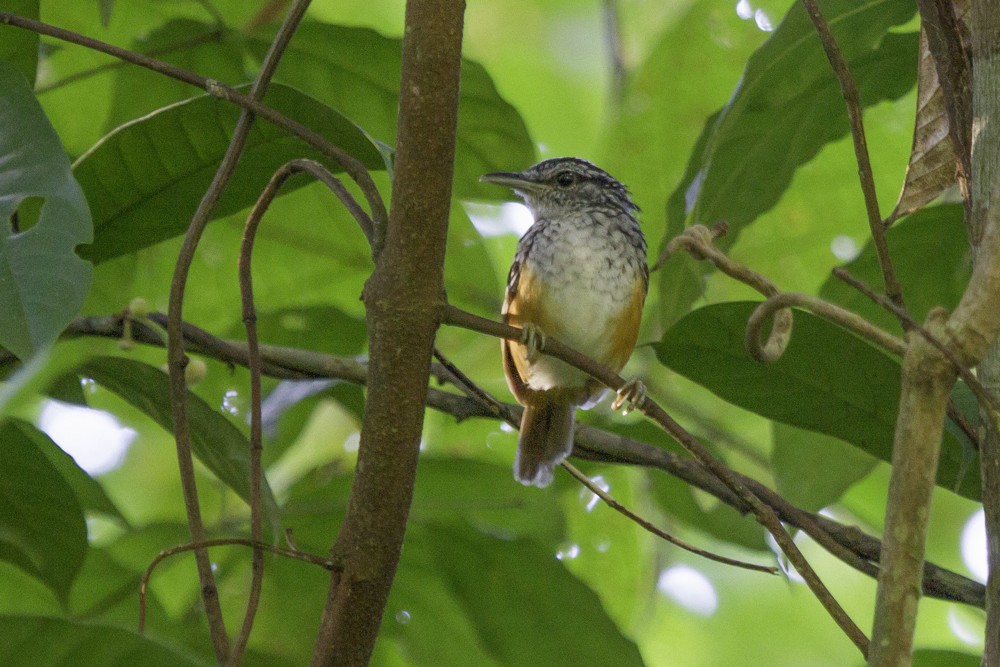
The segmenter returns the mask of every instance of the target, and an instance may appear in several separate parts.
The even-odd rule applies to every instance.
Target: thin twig
[[[252,252],[260,222],[283,184],[295,173],[307,172],[322,182],[337,195],[356,219],[371,244],[373,237],[371,220],[340,182],[322,165],[312,160],[297,159],[284,164],[274,173],[249,214],[246,224],[239,255],[239,279],[244,324],[247,334],[248,367],[250,372],[251,400],[250,446],[251,534],[255,541],[263,540],[261,487],[263,474],[261,462],[262,452],[261,385],[262,363],[256,325],[257,316],[254,304],[252,281]],[[260,552],[254,550],[253,575],[243,633],[233,652],[234,659],[243,652],[259,598],[263,563]]]
[[[259,542],[263,539],[262,515],[263,511],[262,472],[261,365],[252,290],[251,267],[251,255],[256,229],[262,216],[273,199],[277,188],[271,188],[270,182],[251,212],[241,246],[239,260],[239,278],[244,323],[246,328],[251,382],[250,484],[251,496],[251,529],[252,539]],[[252,90],[251,98],[262,99],[283,53],[312,0],[295,0],[271,45]],[[264,562],[262,550],[254,549],[252,553],[251,578],[243,624],[234,644],[228,663],[234,667],[240,663],[250,636],[258,607],[262,587]],[[227,152],[235,155],[234,164],[239,160],[254,116],[244,110]],[[207,224],[210,208],[204,212],[204,222],[192,220],[191,229]],[[220,194],[230,176],[226,176],[219,186]],[[198,228],[195,237],[195,244],[202,231]]]
[[[793,306],[807,309],[814,314],[845,328],[873,343],[897,355],[903,355],[907,349],[905,341],[884,331],[859,315],[812,295],[790,292],[783,292],[768,299],[757,306],[748,320],[746,331],[746,346],[751,356],[760,360],[773,361],[769,358],[765,359],[765,350],[761,347],[760,335],[764,325],[773,312]]]
[[[656,268],[680,249],[687,251],[693,258],[709,261],[725,274],[751,287],[769,299],[780,294],[780,290],[770,279],[735,261],[715,246],[714,240],[726,233],[728,226],[723,222],[718,224],[711,230],[702,225],[692,225],[670,241],[656,264]],[[781,357],[789,343],[793,327],[793,315],[790,307],[775,309],[773,323],[766,342],[762,345],[757,338],[752,346],[748,345],[748,352],[759,361],[770,363]]]
[[[647,396],[636,407],[664,429],[670,435],[691,455],[735,493],[751,510],[760,522],[771,534],[779,546],[833,619],[863,654],[867,655],[869,640],[838,603],[809,564],[772,509],[761,501],[731,470],[719,461],[696,439],[666,413],[654,400]],[[621,388],[625,380],[609,369],[554,339],[546,339],[544,353],[557,358],[589,374],[613,390]],[[521,329],[479,317],[446,304],[443,314],[442,322],[513,340],[520,340]]]
[[[875,303],[898,317],[907,321],[910,329],[917,332],[942,353],[954,367],[973,393],[983,410],[987,411],[995,422],[1000,416],[1000,404],[994,396],[982,386],[978,378],[967,368],[963,366],[953,351],[909,315],[909,313],[873,290],[863,282],[855,278],[845,269],[838,267],[833,270],[833,274],[846,283],[856,289]]]
[[[682,540],[664,531],[622,505],[613,497],[597,485],[586,475],[568,461],[564,460],[560,464],[578,481],[610,507],[628,518],[649,532],[674,545],[704,558],[734,567],[772,574],[776,574],[780,571],[777,567],[760,565],[729,558],[701,549]]]
[[[204,535],[191,452],[184,370],[187,360],[183,345],[182,326],[184,295],[188,275],[198,243],[211,215],[238,163],[254,120],[254,114],[244,107],[226,152],[190,223],[176,263],[170,291],[167,327],[168,333],[168,363],[174,418],[174,426],[182,488],[193,542],[203,542]],[[207,551],[196,548],[195,553],[215,652],[219,663],[232,664],[231,660],[239,661],[246,643],[255,613],[260,583],[259,573],[263,562],[260,552],[254,552],[254,573],[247,610],[236,645],[231,652]],[[296,2],[271,45],[248,97],[258,103],[263,97],[283,52],[309,4],[309,0]],[[123,52],[134,58],[137,54],[114,48],[115,52]]]
[[[901,286],[895,274],[890,255],[878,203],[871,163],[866,139],[858,90],[845,59],[828,24],[822,14],[816,0],[801,0],[815,28],[834,73],[839,82],[846,105],[861,186],[873,243],[882,273],[886,292],[891,301],[901,308],[905,308]],[[904,331],[908,326],[903,322]]]
[[[173,556],[186,552],[200,550],[218,546],[246,546],[252,548],[256,551],[266,551],[270,553],[320,566],[329,571],[333,571],[340,567],[339,563],[328,557],[319,556],[296,549],[287,549],[256,540],[251,539],[230,537],[231,538],[208,539],[201,542],[180,545],[161,551],[148,565],[140,581],[139,594],[139,611],[138,630],[140,634],[144,632],[147,613],[147,599],[149,582],[154,571],[161,562]]]
[[[433,352],[434,356],[442,366],[451,376],[451,383],[463,390],[471,398],[480,402],[497,417],[505,421],[514,428],[519,428],[520,415],[486,391],[480,387],[449,359],[435,346]]]
[[[128,65],[127,61],[117,60],[70,74],[49,84],[36,87],[35,91],[36,95],[41,95],[105,72],[120,69]],[[213,31],[155,49],[148,50],[145,55],[152,56],[164,55],[203,44],[221,40],[222,32],[219,28]]]

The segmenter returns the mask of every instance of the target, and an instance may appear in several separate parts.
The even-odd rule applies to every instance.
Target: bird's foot
[[[534,324],[526,322],[522,326],[521,343],[526,347],[525,356],[527,361],[532,362],[536,361],[545,347],[545,335],[543,331]]]
[[[612,408],[615,412],[624,407],[624,414],[627,414],[641,405],[645,399],[647,394],[647,390],[643,382],[637,378],[631,378],[624,383],[616,392],[616,398],[612,404]]]

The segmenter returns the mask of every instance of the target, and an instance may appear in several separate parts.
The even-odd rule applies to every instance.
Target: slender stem
[[[778,358],[769,352],[768,346],[761,346],[760,337],[764,324],[773,313],[794,306],[806,309],[821,317],[848,329],[878,346],[898,355],[903,355],[906,350],[906,342],[873,325],[861,316],[812,295],[789,292],[784,292],[770,298],[758,305],[748,320],[746,331],[746,346],[750,355],[759,360],[770,362]]]
[[[881,295],[877,294],[866,285],[852,276],[845,269],[837,267],[833,272],[836,276],[856,289],[879,305],[885,308],[901,319],[908,321],[910,330],[915,331],[935,347],[946,357],[975,396],[982,409],[988,413],[991,420],[995,421],[1000,415],[1000,404],[994,396],[984,388],[982,384],[974,374],[961,364],[954,352],[946,346],[944,342],[936,338],[924,327],[917,322],[906,312]],[[977,442],[979,438],[972,438],[972,442]]]
[[[312,174],[336,194],[355,217],[370,243],[374,240],[371,220],[340,182],[322,165],[312,160],[296,159],[281,166],[270,179],[248,216],[239,255],[239,279],[244,323],[247,334],[247,352],[251,391],[250,461],[251,471],[251,538],[259,543],[263,538],[261,489],[263,474],[261,462],[262,451],[261,386],[262,362],[257,332],[252,282],[252,252],[260,222],[282,186],[293,174],[304,172]],[[251,587],[242,631],[234,648],[230,661],[236,665],[245,648],[259,600],[263,571],[263,553],[255,549],[252,565]]]
[[[334,571],[340,567],[339,563],[328,557],[319,556],[295,549],[287,549],[256,540],[243,538],[221,538],[205,540],[199,543],[190,543],[173,547],[162,551],[151,561],[140,580],[139,595],[139,610],[138,633],[144,632],[147,613],[147,602],[149,582],[155,570],[161,562],[173,556],[186,552],[200,550],[218,546],[245,546],[250,547],[257,551],[266,551],[270,553],[320,566],[329,571]]]
[[[76,72],[46,85],[36,87],[35,91],[36,95],[41,95],[100,74],[109,71],[117,70],[129,64],[126,60],[117,60]],[[216,30],[155,49],[149,50],[145,55],[152,56],[169,54],[202,44],[219,41],[222,35],[221,30]]]
[[[893,268],[878,203],[865,132],[858,90],[845,59],[828,24],[822,14],[816,0],[801,0],[815,27],[832,68],[839,82],[846,105],[861,186],[873,243],[882,273],[887,296],[897,306],[904,308],[902,289]],[[904,331],[908,326],[903,322]]]
[[[710,560],[734,567],[772,574],[777,574],[780,570],[776,567],[759,565],[725,557],[699,548],[684,541],[664,531],[645,519],[630,510],[597,485],[581,471],[569,462],[564,460],[561,464],[573,477],[610,507],[628,518],[650,533],[680,548]]]
[[[214,209],[235,169],[241,155],[254,120],[254,113],[243,109],[226,152],[190,224],[177,260],[171,285],[167,325],[168,337],[168,363],[180,475],[193,542],[198,543],[205,540],[195,480],[187,413],[184,369],[187,363],[182,332],[184,294],[188,274],[198,243]],[[196,549],[195,554],[216,657],[220,663],[229,663],[231,656],[239,661],[254,614],[256,595],[251,591],[250,604],[238,641],[237,650],[231,653],[208,555],[206,549]],[[309,4],[309,0],[299,0],[293,7],[274,40],[251,90],[250,98],[258,102],[264,95],[282,54]],[[259,552],[255,551],[254,564],[263,567]],[[252,588],[259,588],[259,580]]]
[[[597,485],[568,461],[563,461],[562,466],[576,479],[612,509],[618,512],[652,534],[683,549],[707,559],[744,569],[775,574],[779,571],[776,567],[763,566],[721,556],[694,546],[664,531],[626,507]],[[460,387],[468,396],[490,408],[501,418],[514,428],[520,428],[520,416],[480,387],[440,352],[436,347],[433,353],[438,360],[453,376],[453,383]]]

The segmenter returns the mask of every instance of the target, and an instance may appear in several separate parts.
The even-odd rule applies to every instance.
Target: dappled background
[[[524,211],[499,189],[477,183],[482,172],[523,168],[540,158],[575,155],[597,163],[632,188],[653,256],[689,221],[730,223],[726,251],[787,290],[821,294],[898,331],[893,319],[830,277],[831,269],[849,262],[852,273],[876,285],[878,276],[839,89],[817,44],[801,46],[812,28],[798,7],[798,28],[775,38],[789,2],[469,0],[456,169],[445,283],[452,304],[496,319]],[[549,490],[524,489],[510,477],[516,434],[493,419],[468,420],[428,410],[410,527],[373,665],[851,665],[862,661],[793,571],[777,577],[724,567],[669,546],[614,512],[561,471]],[[769,485],[800,507],[880,534],[898,387],[898,362],[839,329],[835,334],[802,315],[786,366],[770,376],[742,353],[742,325],[757,294],[680,256],[653,275],[638,349],[624,374],[641,376],[655,399],[732,467]],[[61,540],[37,538],[36,571],[12,557],[0,565],[0,613],[67,619],[32,636],[67,637],[83,620],[134,629],[139,577],[158,551],[189,540],[178,483],[162,349],[86,336],[58,343],[7,397],[7,433],[45,446],[44,431],[100,483],[75,476]],[[163,312],[180,239],[225,147],[238,112],[181,84],[74,46],[44,40],[34,91],[70,157],[94,219],[94,240],[79,253],[96,264],[83,315],[114,316],[139,297]],[[266,102],[322,132],[366,162],[388,200],[387,162],[394,139],[403,2],[316,1],[287,51]],[[253,259],[260,334],[265,343],[360,358],[365,354],[364,310],[359,295],[372,266],[366,241],[327,190],[302,178],[270,208]],[[345,507],[358,443],[362,388],[345,382],[265,382],[265,466],[280,520],[302,550],[325,554]],[[233,85],[251,81],[275,28],[250,25],[264,2],[88,2],[45,0],[42,20],[145,53]],[[841,43],[859,81],[878,194],[885,215],[899,196],[913,134],[918,26],[911,2],[821,3],[849,36]],[[280,163],[316,152],[259,122],[241,166],[201,244],[189,280],[183,318],[221,338],[243,337],[236,263],[247,208]],[[744,560],[773,563],[774,547],[759,524],[659,471],[579,463],[613,497],[686,541]],[[247,430],[248,372],[208,359],[206,376],[192,389],[204,404],[192,413],[205,438],[199,471],[205,519],[215,536],[244,533],[248,516],[237,466],[212,447],[241,447]],[[933,304],[954,305],[969,275],[960,205],[942,204],[903,220],[889,234],[909,306],[919,320]],[[311,652],[328,580],[324,569],[270,557],[247,664],[304,664]],[[984,580],[977,472],[958,434],[948,434],[941,484],[936,493],[927,558],[946,568]],[[152,577],[148,633],[196,661],[211,660],[192,560],[185,554],[163,564]],[[925,598],[916,641],[921,649],[981,650],[983,613],[967,606]],[[443,327],[437,346],[481,386],[509,402],[495,338]],[[799,545],[860,627],[870,628],[875,583],[802,538]],[[242,613],[250,552],[235,547],[213,550],[226,616]],[[679,452],[676,445],[637,415],[617,416],[603,403],[579,419]]]

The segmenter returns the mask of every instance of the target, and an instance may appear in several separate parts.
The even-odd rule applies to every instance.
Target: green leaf
[[[669,200],[668,225],[675,230],[682,221],[711,226],[724,219],[731,231],[719,241],[723,248],[731,246],[744,228],[778,202],[798,168],[814,158],[823,146],[847,134],[849,129],[843,96],[814,28],[801,4],[795,2],[776,30],[749,60],[739,85],[722,112],[709,119],[700,142],[704,148],[693,153],[685,177]],[[914,85],[918,45],[918,33],[894,34],[887,30],[911,20],[916,6],[906,0],[826,0],[820,5],[857,84],[862,108],[905,95]],[[698,295],[688,288],[681,304],[668,304],[671,309],[684,310]],[[699,270],[706,272],[711,268],[703,262]]]
[[[981,663],[981,656],[957,651],[941,649],[917,649],[913,655],[912,667],[978,667]]]
[[[38,103],[26,79],[8,63],[0,62],[0,125],[4,130],[0,135],[0,314],[0,344],[22,359],[51,343],[77,313],[88,291],[92,267],[74,253],[75,245],[91,240],[91,219],[84,196],[70,170],[69,162],[56,134]],[[20,232],[14,231],[12,216],[16,214]]]
[[[158,59],[208,78],[233,84],[243,83],[250,80],[244,65],[245,52],[239,33],[220,26],[184,18],[169,21],[135,40],[130,47],[135,51],[153,55]],[[126,66],[115,71],[111,109],[104,128],[109,131],[126,122],[155,111],[170,104],[191,98],[193,90],[191,86],[148,69],[136,66]]]
[[[551,498],[511,481],[509,466],[455,458],[446,459],[424,456],[420,460],[411,513],[419,521],[453,521],[459,517],[489,534],[529,536],[555,544],[565,536],[565,520],[559,507]]]
[[[482,237],[460,204],[453,199],[451,207],[445,263],[445,288],[450,301],[460,307],[490,315],[499,312],[503,289]]]
[[[82,510],[73,489],[39,449],[34,442],[14,420],[0,421],[0,449],[3,473],[0,477],[0,560],[6,561],[43,581],[64,602],[87,553],[87,533]],[[0,659],[0,663],[14,664]],[[10,646],[5,637],[4,645]]]
[[[900,363],[846,331],[811,314],[796,310],[792,338],[784,355],[776,363],[764,365],[752,360],[744,349],[745,324],[757,303],[738,302],[712,305],[693,311],[669,329],[655,349],[662,364],[702,385],[729,402],[776,421],[840,438],[884,461],[890,461],[900,392]],[[961,445],[950,435],[945,435],[936,483],[975,501],[980,497],[978,462],[968,462]]]
[[[370,29],[333,25],[304,20],[282,59],[274,80],[294,86],[339,110],[379,140],[391,145],[395,145],[402,46],[401,40],[384,36]],[[455,163],[454,190],[455,196],[482,199],[494,199],[502,194],[497,189],[478,183],[479,176],[490,171],[522,169],[535,161],[534,145],[518,111],[501,97],[486,70],[477,63],[466,59],[462,61],[460,103]],[[248,40],[249,47],[259,59],[269,47],[273,33],[252,36]]]
[[[82,255],[96,263],[137,251],[185,231],[226,150],[240,110],[233,104],[205,95],[176,104],[117,128],[78,160],[73,169],[88,197],[94,216],[94,243],[81,250]],[[252,205],[276,169],[293,158],[310,158],[327,162],[316,150],[263,119],[256,120],[239,165],[212,215],[215,220]],[[374,170],[384,169],[381,154],[368,137],[356,126],[334,110],[293,89],[273,84],[263,102],[323,135]],[[293,179],[281,192],[288,192],[309,182],[303,175]],[[335,173],[343,171],[335,165],[327,164]]]
[[[136,665],[147,667],[172,667],[195,666],[204,664],[184,654],[132,631],[115,626],[75,622],[63,619],[39,616],[25,616],[3,615],[0,619],[0,633],[5,639],[0,645],[0,663],[11,665],[31,665],[35,667],[53,667],[64,665],[115,667],[130,667]]]
[[[7,425],[16,429],[36,447],[59,473],[72,489],[82,509],[111,516],[127,524],[127,520],[106,494],[100,484],[78,465],[72,457],[64,451],[47,435],[28,422],[12,418]],[[78,386],[80,380],[76,378]]]
[[[323,305],[291,307],[259,313],[256,322],[258,338],[264,344],[320,350],[325,353],[339,355],[351,355],[361,353],[367,341],[367,329],[364,320],[350,315],[335,307]],[[245,338],[245,328],[241,325],[229,331],[232,336]]]
[[[39,38],[38,33],[18,27],[6,25],[0,25],[0,61],[6,61],[20,71],[32,86],[35,84],[39,46]],[[35,19],[39,19],[39,0],[6,0],[2,10],[21,16]]]
[[[815,512],[837,501],[848,488],[871,472],[877,462],[871,456],[839,439],[813,431],[808,431],[776,422],[773,426],[773,447],[771,455],[771,464],[777,491],[786,499],[802,509]]]
[[[205,466],[247,502],[250,497],[250,484],[249,443],[246,437],[225,417],[194,394],[188,391],[188,415],[192,451]],[[167,431],[173,432],[173,413],[170,398],[169,380],[166,374],[157,368],[129,359],[108,356],[90,359],[78,367],[77,372],[81,377],[89,377],[146,414]],[[263,488],[264,510],[275,534],[280,534],[280,512],[272,492],[265,479]]]
[[[720,501],[700,492],[687,483],[663,471],[650,471],[648,477],[650,494],[657,504],[660,511],[685,523],[696,530],[719,540],[757,551],[768,550],[763,529],[753,520]],[[648,443],[686,457],[686,452],[661,429],[647,420],[626,424],[616,419],[601,419],[595,425],[632,439]]]
[[[609,618],[595,593],[571,574],[550,551],[529,540],[493,538],[465,526],[432,523],[412,525],[383,623],[383,635],[401,644],[405,652],[421,659],[421,664],[450,665],[486,664],[501,665],[643,665],[642,658],[634,643],[623,635]]]
[[[924,209],[905,218],[891,227],[885,234],[896,275],[902,286],[907,309],[918,322],[923,322],[930,309],[937,306],[952,310],[961,298],[971,274],[971,265],[968,239],[963,217],[963,207],[959,204],[945,204]],[[901,335],[902,329],[897,318],[839,279],[832,275],[821,288],[820,297],[845,307],[884,329]],[[844,268],[853,276],[878,291],[883,291],[883,281],[880,267],[873,244],[869,241],[857,258],[846,264]]]

